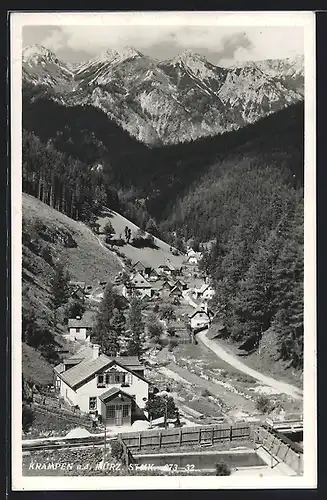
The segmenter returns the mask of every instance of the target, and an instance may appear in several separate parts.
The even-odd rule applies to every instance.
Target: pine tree
[[[69,292],[69,285],[70,277],[68,272],[60,262],[56,264],[54,271],[55,272],[53,277],[50,282],[51,298],[54,309],[57,309],[68,302],[70,293]]]
[[[126,342],[125,335],[126,321],[124,315],[118,308],[114,308],[113,313],[113,315],[111,321],[111,326],[112,332],[116,339],[119,349],[118,347],[118,352],[124,352],[126,349]]]
[[[120,348],[114,331],[112,327],[112,321],[114,309],[115,299],[112,283],[108,283],[104,293],[104,295],[99,307],[96,318],[96,322],[93,328],[92,340],[93,340],[100,344],[103,353],[109,356],[115,356]]]
[[[154,219],[152,218],[150,218],[147,222],[145,226],[145,231],[153,235],[153,236],[157,236],[158,234],[158,228],[156,223]]]
[[[127,348],[127,355],[134,355],[140,357],[143,353],[143,349],[142,345],[144,333],[144,325],[142,317],[142,304],[140,298],[135,295],[131,298],[127,319],[127,331],[128,335]]]

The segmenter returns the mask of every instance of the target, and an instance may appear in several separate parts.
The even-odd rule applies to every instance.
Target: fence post
[[[141,433],[140,431],[139,436],[138,449],[141,450]]]
[[[180,428],[179,433],[179,446],[183,445],[182,444],[182,428]]]
[[[213,446],[214,442],[214,428],[213,426],[211,433],[211,443]]]
[[[230,429],[230,433],[229,440],[232,441],[233,437],[233,427],[231,424]]]
[[[198,441],[200,445],[201,442],[201,427],[199,430],[199,436]]]
[[[159,431],[159,448],[161,448],[162,440],[162,433],[163,432]]]

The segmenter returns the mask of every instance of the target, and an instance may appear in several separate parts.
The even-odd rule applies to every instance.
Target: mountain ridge
[[[26,85],[33,85],[37,91],[66,106],[79,105],[90,105],[102,110],[132,136],[147,144],[173,144],[235,130],[303,99],[303,58],[299,56],[293,59],[260,61],[235,67],[220,67],[208,62],[205,57],[188,50],[169,60],[158,61],[130,47],[120,51],[108,49],[96,57],[82,63],[74,65],[60,61],[54,53],[37,45],[34,55],[32,46],[23,50],[23,90]]]

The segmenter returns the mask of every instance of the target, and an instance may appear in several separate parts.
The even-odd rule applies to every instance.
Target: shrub
[[[216,476],[229,476],[231,473],[231,471],[229,467],[225,462],[221,461],[222,462],[218,462],[215,466],[216,470]]]
[[[274,406],[270,399],[266,396],[264,395],[259,395],[256,401],[256,409],[265,414],[270,412],[273,410]]]
[[[169,351],[171,351],[176,347],[178,346],[178,340],[175,338],[171,338],[169,342]]]
[[[117,440],[111,442],[111,456],[118,461],[122,461],[123,459],[124,454],[124,450],[123,446],[121,442]]]
[[[202,390],[201,395],[203,397],[207,397],[211,395],[209,391],[207,389],[203,389],[205,390]]]

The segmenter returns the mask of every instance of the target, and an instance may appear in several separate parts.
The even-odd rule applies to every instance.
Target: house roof
[[[85,359],[73,367],[62,373],[60,373],[60,377],[69,387],[73,388],[81,384],[98,372],[111,365],[112,364],[116,364],[121,367],[132,373],[139,378],[147,382],[145,378],[134,371],[136,369],[142,369],[143,367],[138,361],[138,365],[135,360],[136,357],[126,357],[125,361],[123,356],[118,358],[111,358],[103,354],[102,354],[96,359],[91,358]]]
[[[174,293],[179,292],[181,296],[182,294],[182,292],[179,286],[175,285],[170,292],[171,294]]]
[[[151,285],[153,289],[157,289],[157,290],[161,289],[163,285],[165,282],[163,280],[159,280],[155,282]]]
[[[76,353],[75,353],[68,358],[64,359],[64,363],[69,363],[74,361],[79,362],[85,359],[92,358],[93,356],[93,350],[92,346],[88,345],[81,347]]]
[[[53,369],[55,372],[59,374],[63,372],[64,370],[65,372],[65,367],[64,363],[59,363],[61,364],[56,365]]]
[[[145,269],[147,266],[140,261],[138,261],[133,265],[133,269],[137,267],[143,267]]]
[[[116,387],[112,387],[107,391],[99,396],[99,399],[104,402],[105,401],[112,398],[118,394],[121,394],[129,398],[129,399],[133,399],[133,396],[127,393]]]
[[[189,318],[191,318],[200,313],[205,313],[208,317],[209,319],[210,317],[210,313],[206,312],[204,309],[200,308],[199,308],[197,309],[193,312],[193,313],[189,315]]]
[[[74,318],[70,318],[68,321],[68,327],[71,328],[92,328],[94,323],[93,316],[94,318],[94,311],[85,311],[81,319]]]
[[[136,273],[132,279],[131,280],[131,285],[135,288],[151,288],[151,284],[148,283],[140,273]]]

